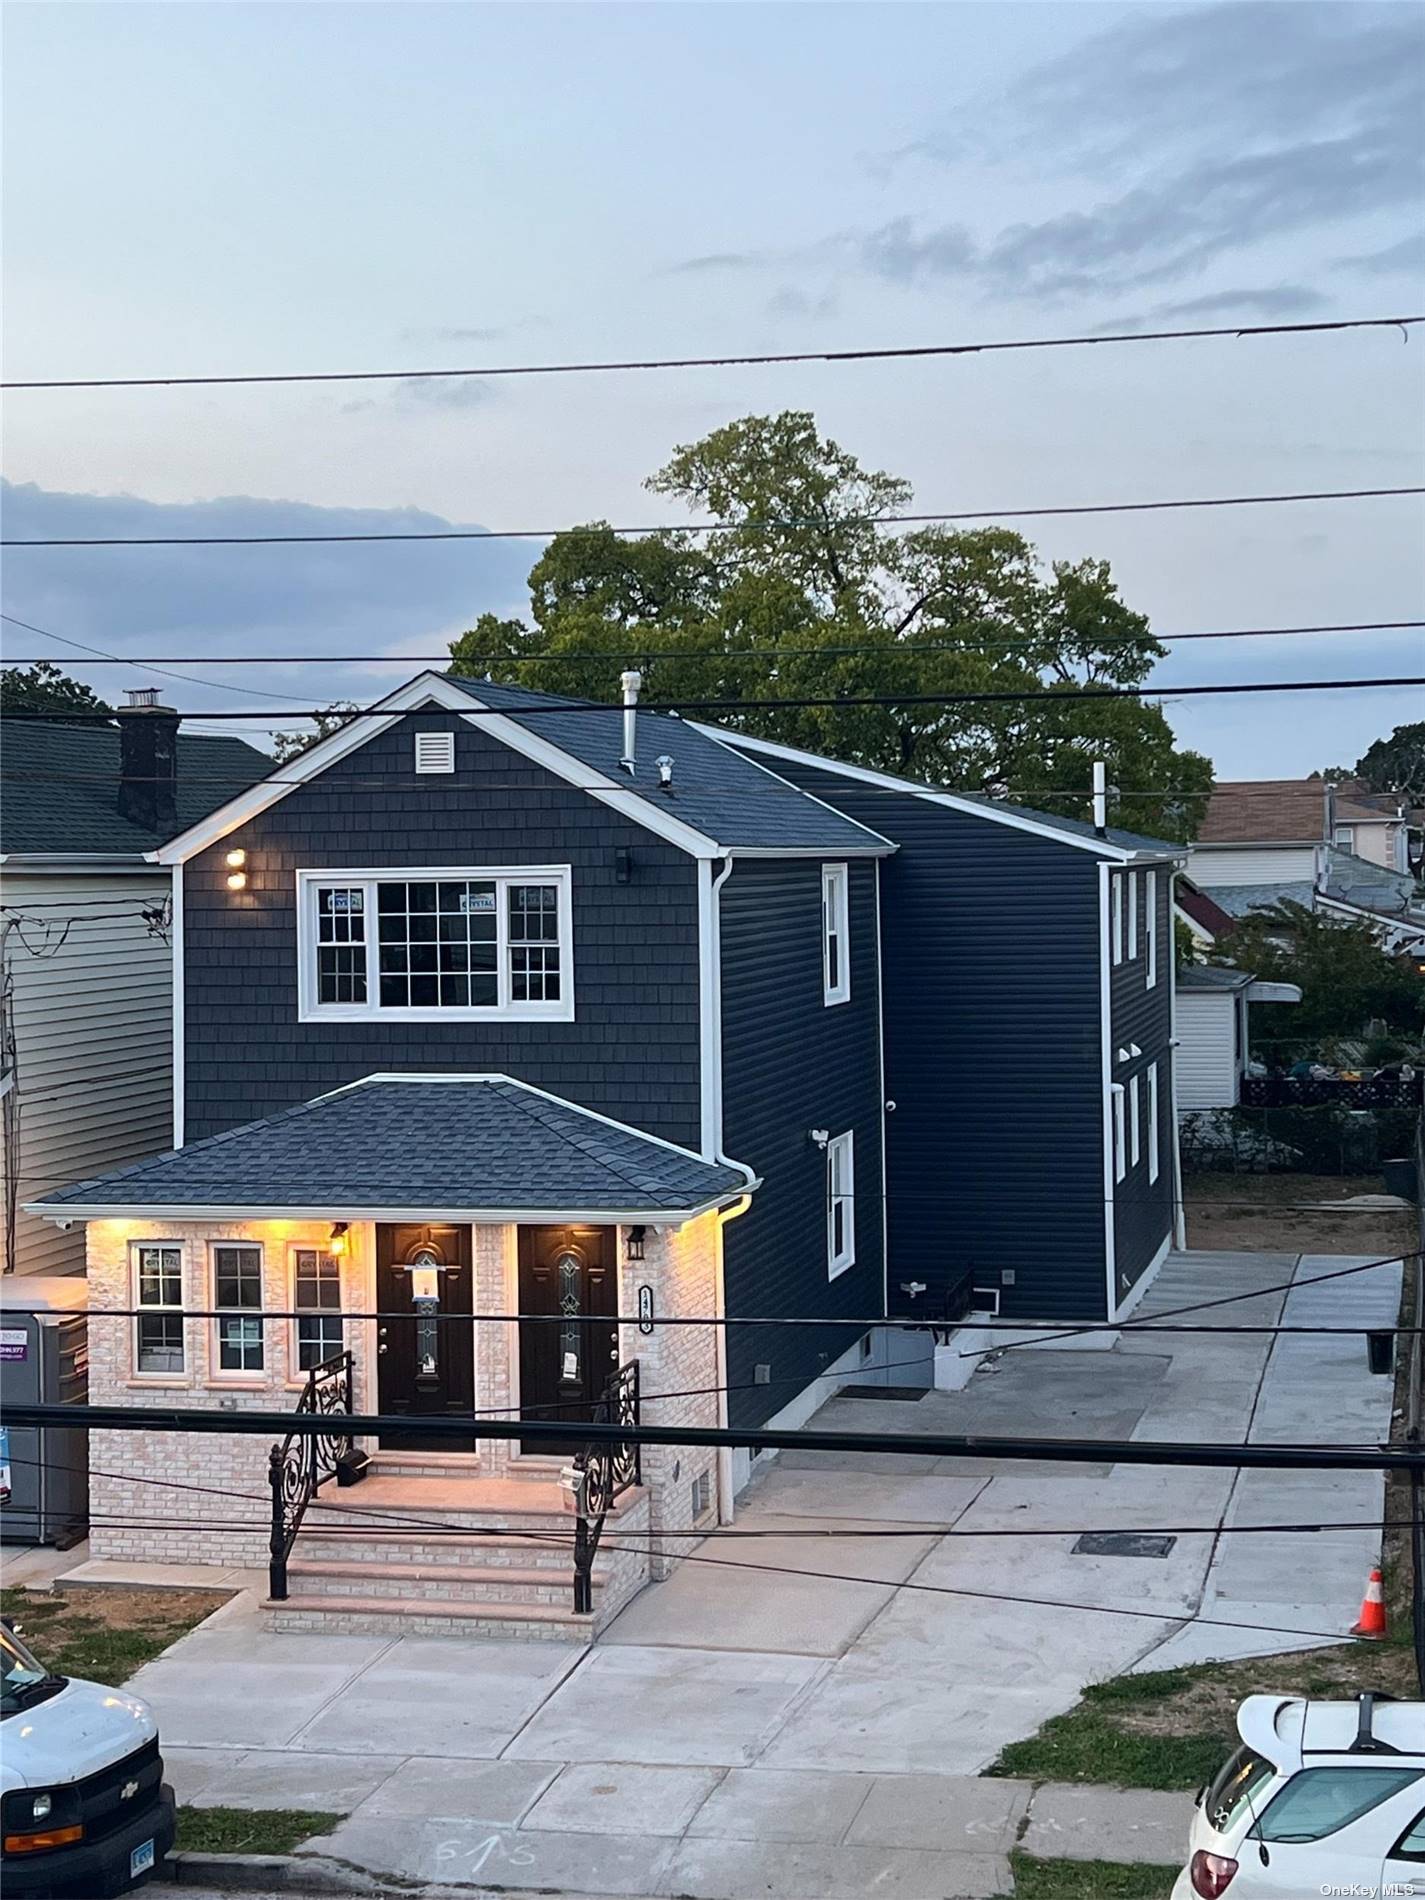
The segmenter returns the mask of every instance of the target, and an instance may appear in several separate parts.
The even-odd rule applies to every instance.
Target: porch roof
[[[55,1219],[134,1215],[174,1218],[242,1218],[677,1221],[735,1200],[758,1184],[750,1167],[709,1163],[687,1150],[504,1075],[372,1075],[293,1109],[54,1192],[30,1205],[29,1211]]]

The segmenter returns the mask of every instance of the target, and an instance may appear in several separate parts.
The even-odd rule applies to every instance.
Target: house
[[[1188,932],[1195,951],[1210,949],[1232,933],[1238,923],[1235,916],[1209,896],[1184,873],[1180,873],[1176,881],[1174,893],[1174,917]]]
[[[1296,984],[1259,980],[1249,971],[1193,963],[1181,966],[1176,975],[1178,1046],[1177,1061],[1179,1114],[1238,1106],[1249,1055],[1249,1010],[1252,1002],[1300,1003],[1302,992]]]
[[[1221,783],[1215,786],[1186,868],[1194,885],[1235,918],[1286,900],[1323,913],[1370,922],[1386,949],[1411,951],[1425,944],[1425,907],[1416,896],[1421,836],[1403,799],[1320,780]]]
[[[83,1233],[62,1231],[26,1212],[21,1204],[46,1187],[166,1149],[171,1139],[171,872],[150,857],[156,847],[270,770],[272,759],[239,739],[179,733],[177,715],[157,704],[153,689],[139,689],[111,724],[4,721],[0,849],[4,893],[0,897],[0,1093],[3,1099],[3,1271],[52,1275],[83,1271]]]
[[[646,1446],[640,1462],[591,1464],[578,1427],[592,1416],[738,1428],[801,1422],[838,1384],[930,1378],[931,1334],[885,1337],[887,1312],[950,1324],[972,1299],[1025,1318],[1111,1319],[1130,1309],[1171,1242],[1176,1198],[1170,899],[1177,847],[917,786],[660,714],[591,704],[427,672],[155,851],[174,879],[173,1150],[44,1195],[34,1212],[87,1227],[92,1397],[130,1405],[350,1409],[397,1419],[355,1485],[314,1488],[346,1456],[337,1426],[318,1474],[288,1445],[275,1452],[273,1617],[281,1626],[496,1631],[588,1639],[685,1539],[731,1511],[747,1455]],[[250,1500],[264,1493],[265,1446],[222,1432],[155,1442],[95,1435],[95,1555],[191,1562],[262,1561],[266,1528],[155,1520],[145,1481],[188,1482]],[[590,1557],[570,1605],[568,1519],[559,1470],[574,1453],[578,1494],[616,1495],[619,1537]],[[569,1425],[568,1436],[492,1437],[481,1415]],[[469,1420],[457,1442],[428,1421]]]

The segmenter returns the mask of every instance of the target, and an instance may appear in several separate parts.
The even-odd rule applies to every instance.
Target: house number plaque
[[[645,1284],[638,1288],[638,1328],[641,1335],[648,1336],[654,1332],[654,1312],[653,1291],[651,1285]]]

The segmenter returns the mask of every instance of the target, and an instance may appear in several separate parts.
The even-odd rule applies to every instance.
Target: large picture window
[[[184,1344],[182,1250],[178,1245],[139,1243],[132,1249],[135,1305],[140,1310],[135,1322],[135,1370],[139,1375],[182,1376],[186,1370]]]
[[[247,1243],[217,1243],[212,1248],[213,1306],[218,1315],[215,1324],[215,1371],[219,1373],[254,1374],[264,1370],[264,1346],[262,1312],[262,1251],[259,1245]]]
[[[508,870],[429,869],[398,872],[298,872],[300,1013],[303,1019],[397,1017],[409,1020],[485,1017],[573,1019],[572,929],[569,870],[566,866]]]
[[[344,1329],[341,1314],[341,1261],[322,1248],[297,1247],[293,1250],[292,1263],[295,1359],[295,1370],[306,1372],[344,1349]]]

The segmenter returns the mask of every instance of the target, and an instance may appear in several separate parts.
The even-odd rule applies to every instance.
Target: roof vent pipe
[[[643,677],[637,670],[626,670],[621,675],[624,708],[623,717],[623,750],[619,765],[632,776],[636,769],[636,710]]]
[[[1092,765],[1092,810],[1094,831],[1097,836],[1105,838],[1107,827],[1107,799],[1106,766],[1105,761],[1094,761]]]
[[[1328,778],[1323,785],[1323,842],[1329,845],[1335,842],[1335,816],[1336,784]]]

